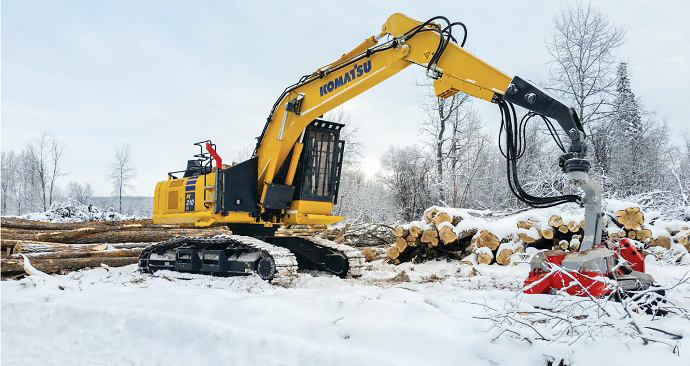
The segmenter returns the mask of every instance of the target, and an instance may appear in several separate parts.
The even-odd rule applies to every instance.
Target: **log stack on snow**
[[[121,266],[137,263],[138,257],[142,250],[150,244],[180,236],[209,236],[232,233],[225,227],[210,227],[206,228],[186,227],[175,225],[155,225],[149,220],[106,221],[92,222],[59,223],[43,222],[3,217],[1,223],[1,234],[2,252],[1,269],[3,277],[24,274],[22,254],[26,256],[35,268],[48,273],[56,273],[90,267],[96,267],[102,264],[110,266]]]
[[[393,228],[384,224],[377,224],[358,222],[348,222],[341,226],[317,226],[295,225],[282,228],[276,232],[276,236],[312,236],[317,235],[340,244],[344,244],[356,247],[371,247],[386,246],[391,242],[395,240],[393,234]]]
[[[567,251],[578,251],[584,232],[584,217],[582,213],[567,214],[555,208],[531,210],[514,215],[495,219],[490,212],[436,207],[431,207],[425,211],[421,220],[398,226],[394,229],[395,241],[388,251],[387,261],[396,264],[411,261],[416,262],[439,257],[455,258],[469,264],[493,264],[507,265],[527,250],[557,249]],[[646,218],[639,206],[629,203],[613,201],[604,220],[604,239],[616,240],[625,237],[635,240],[636,245],[650,254],[654,253],[658,257],[663,250],[672,252],[678,263],[690,263],[690,221],[665,221],[658,219],[659,215],[652,213]]]

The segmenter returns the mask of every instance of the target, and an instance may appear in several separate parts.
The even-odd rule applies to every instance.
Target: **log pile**
[[[573,251],[579,250],[585,227],[583,215],[564,215],[554,210],[533,210],[492,221],[473,215],[473,211],[467,210],[432,207],[425,211],[421,220],[398,226],[394,230],[395,240],[391,241],[386,260],[391,263],[415,262],[442,257],[457,259],[469,264],[490,264],[509,265],[528,248]],[[604,218],[604,240],[616,240],[625,237],[635,240],[636,245],[641,248],[659,247],[669,251],[673,248],[675,254],[682,248],[690,252],[690,222],[677,221],[645,220],[644,212],[638,207],[631,204],[607,214]],[[680,253],[679,258],[685,254]]]
[[[276,233],[277,236],[308,236],[319,235],[325,239],[329,239],[341,244],[345,244],[360,248],[386,246],[395,240],[393,227],[383,224],[357,223],[349,222],[344,225],[336,227],[316,226],[312,227],[295,225],[279,229]]]
[[[110,266],[121,266],[137,263],[138,257],[142,250],[150,244],[180,236],[211,236],[231,233],[226,227],[210,227],[206,228],[186,227],[175,225],[155,225],[149,220],[106,221],[96,222],[58,223],[42,222],[2,217],[0,227],[2,250],[1,269],[2,277],[15,276],[24,274],[22,254],[27,257],[36,269],[49,273],[58,273],[90,267],[96,267],[102,264]]]

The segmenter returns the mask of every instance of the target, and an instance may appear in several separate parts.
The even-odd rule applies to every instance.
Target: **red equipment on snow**
[[[648,289],[653,283],[653,278],[644,272],[644,259],[640,252],[634,247],[629,239],[625,238],[617,242],[610,242],[612,249],[602,246],[581,252],[574,252],[568,253],[558,250],[540,252],[534,256],[530,263],[531,268],[529,275],[524,284],[524,292],[530,294],[551,294],[561,291],[577,296],[590,296],[600,298],[610,295],[614,290],[616,284],[621,286],[624,292]]]

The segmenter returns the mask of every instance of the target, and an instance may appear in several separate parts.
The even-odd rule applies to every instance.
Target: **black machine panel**
[[[268,184],[265,198],[264,203],[264,207],[268,209],[288,209],[292,200],[295,191],[295,187],[286,185],[276,184]]]
[[[256,199],[258,166],[258,157],[255,157],[226,169],[221,170],[217,175],[217,195],[215,212],[226,216],[228,212],[247,212],[254,213],[258,211]]]

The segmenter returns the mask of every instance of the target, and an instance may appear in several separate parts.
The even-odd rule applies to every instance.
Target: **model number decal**
[[[187,192],[185,195],[185,211],[194,211],[195,207],[195,192]]]

